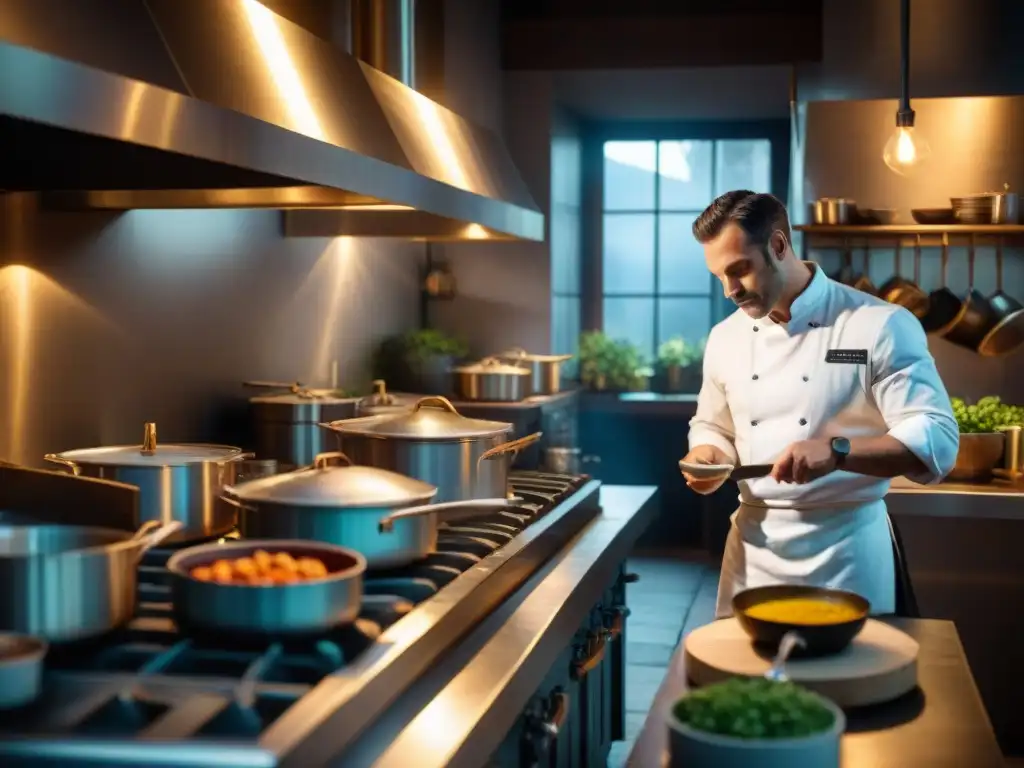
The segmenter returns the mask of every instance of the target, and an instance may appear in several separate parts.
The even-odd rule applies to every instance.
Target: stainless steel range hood
[[[92,209],[270,207],[289,211],[285,227],[288,234],[391,236],[430,239],[544,239],[544,220],[499,138],[251,0],[1,0],[0,7],[0,189],[45,191],[48,204]]]

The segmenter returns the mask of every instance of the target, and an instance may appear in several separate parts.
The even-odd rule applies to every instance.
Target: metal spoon
[[[771,667],[764,675],[765,678],[776,682],[785,682],[789,679],[784,670],[784,666],[788,658],[794,649],[798,647],[805,648],[806,644],[805,640],[795,631],[791,631],[782,636],[778,650]]]

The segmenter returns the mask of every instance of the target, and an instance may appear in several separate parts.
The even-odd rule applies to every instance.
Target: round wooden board
[[[790,660],[786,665],[786,672],[791,680],[828,698],[845,708],[881,703],[894,699],[914,689],[917,684],[918,643],[906,634],[884,623],[869,618],[863,629],[848,647],[840,654],[819,658]],[[771,661],[756,654],[749,637],[734,617],[713,622],[690,633],[685,640],[685,659],[688,678],[699,687],[735,677],[761,677],[771,667]]]

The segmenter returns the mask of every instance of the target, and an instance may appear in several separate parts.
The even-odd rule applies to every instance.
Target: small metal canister
[[[1022,462],[1022,448],[1024,448],[1024,431],[1021,426],[1008,426],[1001,429],[1005,436],[1003,461],[1001,469],[995,471],[997,475],[1011,479],[1019,479],[1024,473],[1024,462]]]

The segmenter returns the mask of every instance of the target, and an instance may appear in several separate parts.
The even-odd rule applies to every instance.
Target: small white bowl
[[[832,712],[834,720],[829,729],[805,737],[785,739],[747,739],[711,733],[693,728],[677,719],[674,713],[675,701],[666,713],[669,730],[669,768],[840,768],[840,740],[846,726],[845,717],[841,709],[828,699],[817,696],[821,704]]]
[[[678,464],[681,472],[689,474],[695,478],[703,480],[711,480],[725,478],[730,476],[735,467],[728,464],[705,464],[693,463],[680,460]]]

